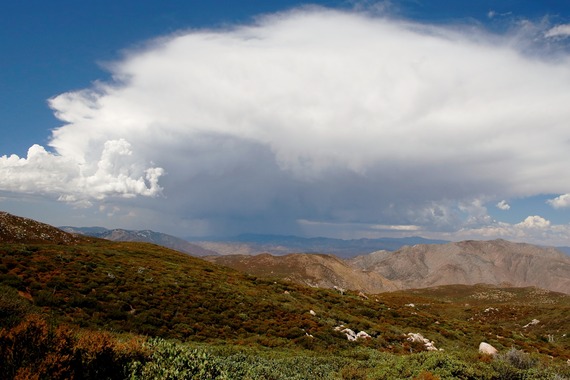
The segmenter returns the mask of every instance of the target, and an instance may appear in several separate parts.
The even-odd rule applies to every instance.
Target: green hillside
[[[512,371],[538,371],[546,376],[570,376],[570,366],[565,365],[570,356],[570,296],[528,288],[517,289],[461,286],[369,295],[305,287],[275,279],[251,276],[168,249],[145,243],[123,243],[93,240],[68,244],[0,244],[0,341],[5,359],[11,355],[12,359],[3,373],[42,373],[39,369],[49,352],[56,350],[58,360],[67,363],[62,357],[74,358],[77,368],[70,364],[67,372],[55,372],[40,378],[70,378],[73,368],[84,370],[97,361],[101,352],[107,352],[107,366],[122,369],[109,374],[83,374],[75,378],[121,378],[134,373],[140,378],[152,378],[149,362],[160,367],[159,357],[175,354],[182,366],[199,366],[204,372],[200,375],[162,378],[208,378],[204,373],[218,373],[228,378],[291,378],[291,363],[297,361],[299,378],[416,378],[421,375],[433,378],[482,378],[484,372],[499,379],[498,363],[478,354],[477,347],[483,341],[490,343],[502,352],[523,357],[522,350],[535,356],[532,367]],[[16,360],[20,340],[38,329],[46,331],[44,351]],[[407,333],[420,333],[442,351],[428,353],[423,343],[409,341]],[[371,337],[350,341],[337,327],[341,325],[356,332],[365,331]],[[459,366],[463,377],[449,377],[449,366]],[[64,343],[70,347],[67,356],[56,349]],[[247,375],[245,368],[258,368],[259,372]],[[321,377],[309,377],[308,372],[318,370]],[[162,366],[178,365],[175,359]],[[23,372],[22,368],[34,368],[32,372]],[[525,328],[534,319],[541,321]],[[140,363],[138,372],[132,363]],[[262,372],[275,375],[260,377]]]

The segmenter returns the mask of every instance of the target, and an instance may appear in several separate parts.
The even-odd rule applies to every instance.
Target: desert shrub
[[[34,301],[37,306],[57,306],[61,304],[63,301],[56,296],[55,295],[53,291],[45,290],[40,290],[34,297]]]
[[[204,352],[197,351],[171,341],[167,341],[159,338],[152,338],[145,344],[150,353],[148,357],[142,360],[133,361],[126,366],[129,379],[161,379],[165,380],[172,379],[194,379],[198,380],[223,379],[228,378],[213,358]]]
[[[44,356],[47,349],[48,327],[45,321],[37,315],[32,314],[13,328],[0,330],[0,373],[9,378],[13,378],[21,367],[28,367],[36,363]]]
[[[492,368],[495,372],[494,379],[503,380],[536,379],[566,379],[570,377],[570,367],[566,364],[551,362],[540,363],[538,359],[520,350],[512,348],[507,352],[497,356],[492,363]]]
[[[481,364],[468,363],[461,359],[449,353],[437,352],[420,352],[420,353],[404,356],[400,355],[384,354],[380,361],[375,360],[371,374],[373,379],[407,379],[422,378],[426,379],[430,377],[444,380],[459,379],[493,379],[491,369]]]
[[[343,368],[340,372],[342,380],[363,380],[367,379],[367,369],[361,367],[355,363],[351,363]]]
[[[218,354],[217,360],[222,369],[229,374],[231,379],[260,380],[302,380],[306,379],[323,380],[327,380],[340,379],[338,374],[343,368],[348,365],[347,361],[334,356],[324,357],[318,357],[306,356],[298,352],[290,352],[276,356],[261,352],[254,351],[250,352],[240,352],[222,355]]]
[[[16,290],[8,286],[0,285],[0,326],[10,327],[21,321],[23,317],[33,311],[33,306],[28,300],[20,296]]]
[[[22,280],[19,276],[11,274],[0,274],[0,284],[2,285],[11,287],[19,289],[24,289],[24,285]]]
[[[73,348],[73,366],[76,372],[81,373],[83,378],[96,379],[123,379],[126,375],[124,369],[129,359],[126,355],[123,355],[115,350],[115,341],[109,333],[104,332],[84,331],[78,337]]]
[[[26,315],[24,320],[14,327],[0,330],[0,371],[3,379],[125,379],[127,375],[125,369],[128,363],[140,359],[144,356],[141,345],[131,345],[119,344],[116,338],[107,333],[85,331],[80,333],[63,325],[58,327],[50,326],[41,316],[34,314]]]
[[[514,349],[516,348],[512,348],[505,353],[500,355],[498,359],[504,361],[508,363],[512,366],[518,369],[524,370],[532,368],[536,366],[537,360],[533,358],[528,354],[520,350]]]
[[[414,380],[438,380],[441,378],[437,376],[428,371],[422,371],[419,375],[414,378]]]

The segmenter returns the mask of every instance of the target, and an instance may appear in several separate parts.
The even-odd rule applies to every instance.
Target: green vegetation
[[[334,290],[309,288],[275,279],[251,276],[151,244],[95,241],[75,244],[0,244],[0,372],[5,378],[72,379],[455,379],[570,379],[570,296],[528,288],[497,288],[485,286],[453,286],[365,296],[349,291],[342,295]],[[408,341],[406,333],[420,333],[444,351],[427,352],[424,344]],[[344,333],[334,330],[340,324],[357,332],[364,331],[372,337],[350,342]],[[481,340],[490,343],[501,352],[495,358],[479,354],[477,348]],[[528,325],[534,318],[541,322]]]

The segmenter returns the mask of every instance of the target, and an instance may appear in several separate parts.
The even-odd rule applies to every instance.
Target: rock
[[[355,341],[357,338],[357,334],[352,330],[348,328],[346,328],[341,331],[341,332],[346,334],[347,339],[350,341]]]
[[[368,339],[372,338],[369,334],[363,331],[361,331],[357,333],[351,329],[345,327],[344,325],[341,325],[334,328],[335,331],[339,331],[342,333],[344,333],[349,341],[355,341],[358,339]]]
[[[364,299],[368,300],[370,298],[363,293],[364,292],[359,292],[358,296]]]
[[[312,316],[316,316],[316,312],[314,310],[310,310],[309,312]]]
[[[498,351],[496,348],[489,344],[485,342],[481,342],[479,346],[479,352],[483,354],[491,355],[495,355],[499,352]]]
[[[522,327],[525,328],[526,328],[530,326],[535,325],[539,323],[540,323],[540,321],[536,319],[533,319],[533,320],[524,326]]]
[[[341,295],[345,295],[344,294],[346,290],[340,287],[337,287],[336,285],[332,287],[334,288],[332,289],[334,289],[340,293]]]
[[[408,336],[407,340],[411,342],[416,342],[423,343],[426,350],[431,351],[441,351],[441,349],[438,349],[435,345],[433,341],[428,340],[428,339],[423,337],[420,333],[408,333],[407,336]]]

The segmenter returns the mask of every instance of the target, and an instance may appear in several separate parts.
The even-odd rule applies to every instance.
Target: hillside
[[[0,243],[40,243],[63,244],[75,244],[93,241],[92,239],[71,234],[49,225],[26,218],[21,217],[0,211]]]
[[[418,331],[436,342],[438,347],[477,347],[480,340],[488,340],[501,347],[532,347],[549,353],[554,349],[539,338],[547,334],[554,334],[560,342],[570,342],[565,334],[569,332],[570,296],[530,288],[450,287],[445,296],[426,296],[429,292],[384,293],[366,298],[350,291],[343,294],[331,289],[319,289],[273,280],[265,280],[174,251],[144,243],[111,242],[102,240],[82,245],[0,245],[0,284],[14,288],[40,310],[66,323],[86,327],[205,342],[247,342],[273,347],[303,346],[324,349],[330,346],[346,347],[349,342],[343,334],[336,332],[335,327],[343,325],[355,331],[365,331],[375,339],[368,342],[378,349],[399,352],[409,350],[405,334]],[[510,310],[490,320],[481,320],[481,325],[475,327],[468,319],[483,315],[489,307]],[[544,321],[537,329],[524,330],[524,338],[516,332],[537,316]],[[570,358],[570,350],[555,346]],[[466,299],[471,300],[467,308]]]
[[[227,266],[252,275],[277,278],[306,285],[313,287],[328,288],[336,287],[361,291],[368,293],[378,293],[398,289],[390,281],[378,274],[364,271],[350,267],[347,263],[333,255],[313,254],[291,254],[283,256],[275,256],[268,254],[253,255],[235,255],[211,257],[206,257],[208,261]]]
[[[148,230],[142,230],[108,229],[101,227],[81,227],[61,226],[62,230],[70,233],[90,236],[113,241],[140,242],[146,242],[155,244],[189,254],[195,256],[199,256],[216,255],[216,252],[203,248],[199,245],[193,244],[185,240],[171,235]]]
[[[497,285],[506,284],[513,286],[532,286],[570,294],[570,257],[553,248],[547,248],[521,243],[514,243],[499,239],[491,241],[468,241],[438,245],[419,245],[403,248],[394,252],[382,251],[354,258],[349,263],[356,268],[375,272],[385,277],[397,285],[400,289],[419,288],[450,284],[476,284],[481,283]]]

